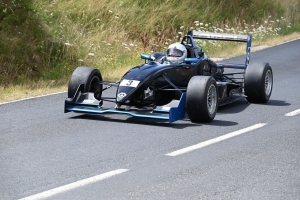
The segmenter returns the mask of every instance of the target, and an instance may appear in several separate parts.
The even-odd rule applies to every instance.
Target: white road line
[[[39,98],[53,95],[65,93],[67,91],[64,91],[62,92],[53,93],[49,94],[43,95],[32,97],[25,98],[17,100],[15,100],[7,102],[0,103],[0,105],[8,104],[11,103],[18,102],[31,99]]]
[[[222,141],[239,135],[249,132],[253,130],[258,129],[266,125],[265,123],[260,123],[255,125],[236,131],[219,137],[209,140],[199,143],[195,145],[184,148],[170,153],[166,154],[166,156],[177,156],[188,153],[195,150],[211,145]]]
[[[119,169],[112,171],[108,172],[92,177],[85,179],[69,184],[56,188],[40,193],[24,198],[20,199],[21,200],[35,200],[47,198],[57,194],[61,193],[81,187],[103,180],[122,173],[129,171],[128,169]]]
[[[300,109],[293,111],[285,114],[285,116],[294,116],[300,114]]]

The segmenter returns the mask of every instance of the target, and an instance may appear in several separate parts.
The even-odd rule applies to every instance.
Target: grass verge
[[[67,91],[68,78],[64,78],[56,81],[52,80],[40,81],[36,82],[32,81],[22,85],[12,85],[4,87],[0,87],[0,103],[6,102],[28,98],[33,97],[54,93],[60,92]],[[253,51],[259,50],[268,47],[283,43],[291,40],[300,38],[300,32],[296,32],[283,36],[277,36],[271,39],[268,39],[264,41],[253,42]],[[116,80],[120,78],[120,74],[124,74],[126,71],[135,66],[127,66],[120,69],[118,68],[107,69],[102,72],[110,75],[106,76],[107,80]],[[234,51],[229,51],[229,48],[227,52],[231,52],[230,54],[226,54],[225,57],[226,58],[244,54],[245,49],[244,45]],[[144,62],[139,59],[140,63]],[[271,62],[270,60],[265,62]]]

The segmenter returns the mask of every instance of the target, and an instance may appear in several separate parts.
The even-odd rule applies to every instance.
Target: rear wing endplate
[[[232,34],[222,33],[204,32],[196,31],[192,30],[187,33],[187,35],[191,35],[194,39],[216,40],[226,41],[243,42],[247,43],[246,46],[246,57],[245,68],[247,68],[250,62],[250,56],[252,40],[252,35],[250,34],[246,35],[240,34]]]

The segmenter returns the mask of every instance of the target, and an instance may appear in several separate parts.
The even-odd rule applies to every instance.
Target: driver
[[[174,43],[169,46],[167,52],[167,61],[168,61],[173,64],[179,64],[183,63],[185,59],[187,56],[187,50],[184,45],[183,45],[180,43]]]

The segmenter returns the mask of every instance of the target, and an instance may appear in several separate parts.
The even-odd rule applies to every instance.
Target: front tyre
[[[73,72],[69,82],[68,89],[68,98],[73,98],[77,90],[79,85],[84,84],[84,88],[83,92],[86,93],[86,92],[90,92],[94,93],[94,95],[95,99],[99,100],[101,99],[102,91],[102,86],[103,85],[98,82],[102,81],[102,77],[100,71],[97,69],[89,67],[85,67],[81,66],[82,67],[77,67]]]
[[[256,63],[248,66],[245,73],[245,82],[244,89],[247,100],[252,103],[266,103],[269,99],[271,95],[273,87],[273,74],[271,66],[267,63]]]
[[[214,78],[210,76],[195,76],[190,79],[187,89],[186,102],[186,110],[189,117],[192,122],[211,122],[214,118],[217,112],[218,104],[218,95],[217,86],[216,82]]]

